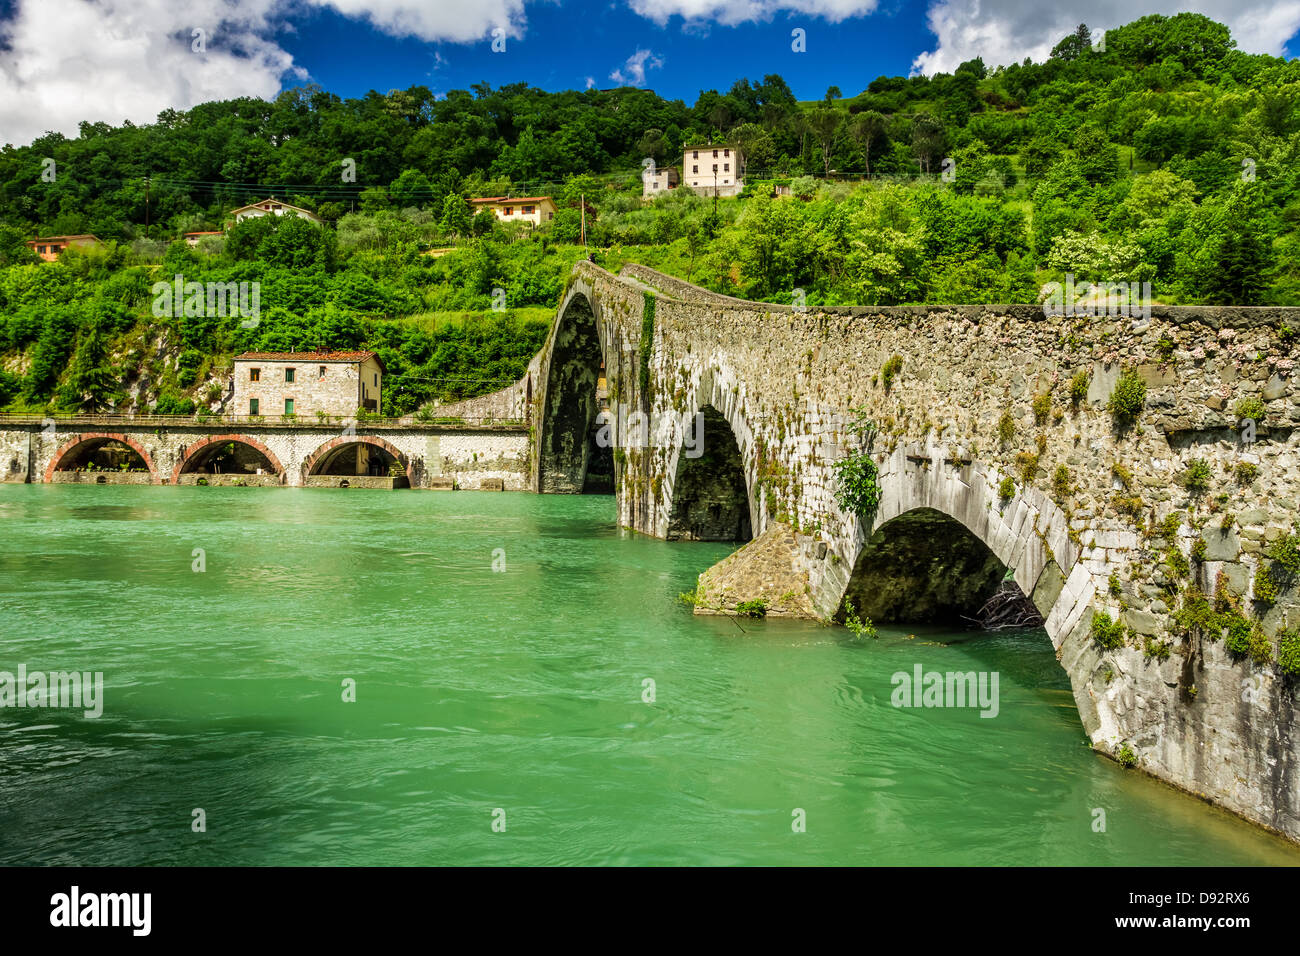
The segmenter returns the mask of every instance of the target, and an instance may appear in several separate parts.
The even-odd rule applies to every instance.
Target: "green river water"
[[[695,617],[676,598],[730,548],[719,544],[666,543],[617,530],[612,498],[459,492],[0,485],[0,669],[103,671],[103,716],[69,710],[0,708],[0,864],[1296,864],[1300,852],[1264,832],[1090,752],[1065,678],[1042,631],[986,635],[881,627],[879,640],[856,644],[842,627]],[[891,674],[924,670],[998,672],[999,715],[985,720],[976,709],[895,709]],[[1093,832],[1094,808],[1105,810],[1106,832]],[[194,809],[204,810],[207,832],[192,831]],[[356,681],[356,702],[344,702],[344,679]],[[654,702],[643,701],[645,679],[654,680]]]

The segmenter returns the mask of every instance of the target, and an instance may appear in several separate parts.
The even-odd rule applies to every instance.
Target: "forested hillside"
[[[637,89],[550,93],[523,85],[455,91],[438,100],[423,86],[346,101],[314,87],[287,91],[271,102],[243,99],[166,112],[149,126],[85,124],[75,140],[55,134],[0,152],[0,400],[13,408],[189,407],[209,400],[233,351],[243,348],[376,347],[395,378],[385,411],[406,414],[427,400],[479,393],[518,373],[537,346],[579,247],[581,199],[587,203],[587,242],[604,266],[635,259],[731,294],[788,302],[801,293],[809,304],[1037,301],[1042,284],[1073,273],[1080,281],[1149,281],[1157,302],[1300,305],[1299,62],[1238,52],[1226,28],[1200,15],[1150,16],[1095,37],[1085,27],[1062,39],[1046,62],[991,66],[974,59],[950,75],[846,79],[819,101],[800,103],[776,74],[701,94],[692,106]],[[748,155],[746,195],[716,203],[679,189],[648,204],[641,202],[641,161],[679,162],[681,146],[705,141],[738,143]],[[151,283],[183,273],[187,280],[260,281],[263,316],[256,329],[241,329],[237,318],[157,318],[150,313]],[[270,194],[318,212],[329,225],[247,223],[192,250],[174,241],[183,231],[220,228],[230,208]],[[532,232],[473,215],[468,197],[552,195],[560,208],[555,220]],[[36,266],[22,242],[33,236],[84,232],[109,240],[109,249]],[[771,198],[773,180],[791,184],[793,198]]]

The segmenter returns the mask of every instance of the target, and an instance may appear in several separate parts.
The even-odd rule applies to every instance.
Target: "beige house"
[[[294,215],[317,224],[322,224],[324,220],[309,211],[283,202],[271,196],[271,198],[235,209],[230,214],[236,222],[267,215]]]
[[[666,191],[676,188],[681,183],[678,171],[674,166],[660,169],[656,169],[653,174],[647,169],[643,171],[643,198],[652,198]]]
[[[272,416],[292,415],[309,416],[327,415],[348,418],[355,416],[359,408],[375,414],[380,410],[384,364],[375,352],[323,352],[246,352],[234,358],[234,388],[230,406],[234,414]]]
[[[684,149],[682,171],[682,182],[701,195],[734,196],[743,190],[743,156],[738,148],[725,144],[711,144],[702,146],[690,146]]]
[[[557,207],[549,196],[517,198],[501,197],[476,198],[470,200],[476,212],[489,208],[502,222],[529,222],[536,226],[553,220]]]
[[[196,247],[203,238],[211,236],[220,236],[224,233],[220,231],[197,231],[195,232],[188,232],[183,234],[183,238],[190,247]]]
[[[73,246],[84,248],[102,247],[104,243],[92,234],[81,234],[77,235],[57,236],[33,239],[26,242],[27,247],[32,250],[44,261],[50,262],[57,260],[60,254],[66,249]]]

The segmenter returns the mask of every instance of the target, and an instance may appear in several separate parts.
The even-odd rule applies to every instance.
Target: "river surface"
[[[93,720],[72,709],[0,709],[0,864],[1297,864],[1300,852],[1241,821],[1090,752],[1065,678],[1042,631],[988,635],[881,627],[879,640],[855,643],[842,627],[693,616],[677,599],[729,546],[659,541],[617,530],[612,498],[457,492],[28,485],[0,485],[0,671],[103,671],[103,716]],[[927,671],[998,672],[998,716],[967,708],[894,708],[892,676]]]

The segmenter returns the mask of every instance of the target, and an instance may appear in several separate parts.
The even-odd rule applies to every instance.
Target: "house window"
[[[260,382],[260,368],[250,368],[249,373],[249,378],[250,382]]]
[[[284,415],[290,415],[294,414],[294,399],[290,398],[285,398]]]
[[[259,414],[259,399],[253,398],[249,400],[249,413],[251,416],[255,416]]]
[[[714,149],[716,150],[713,150],[713,158],[718,158],[718,150]]]
[[[698,173],[698,165],[693,165],[692,168],[692,172],[694,173]]]
[[[717,164],[713,164],[712,171],[716,174],[718,171],[718,166]]]
[[[548,211],[547,215],[547,219],[549,220],[553,219],[554,213],[549,213]]]
[[[324,378],[326,374],[326,366],[319,366],[319,377]]]
[[[697,150],[693,151],[692,158],[694,159],[698,159],[699,154]]]
[[[529,215],[534,213],[534,206],[523,206],[522,209],[522,214]]]
[[[374,375],[374,383],[377,387],[378,385],[378,375],[376,372]]]
[[[506,207],[503,213],[507,216],[513,215],[513,207]]]
[[[723,153],[725,157],[729,157],[729,149],[724,149]]]
[[[724,163],[723,168],[724,171],[729,171],[729,163]]]
[[[295,380],[295,368],[286,368],[284,371],[284,379],[285,383],[293,383]]]
[[[47,251],[47,247],[43,245],[38,245],[36,248],[37,253],[41,254],[45,254]]]
[[[723,182],[724,185],[729,184],[729,179],[724,179]]]

